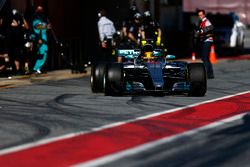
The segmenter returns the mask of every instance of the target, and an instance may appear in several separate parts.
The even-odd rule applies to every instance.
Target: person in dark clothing
[[[162,31],[161,30],[159,22],[158,22],[154,19],[153,18],[150,11],[145,11],[143,16],[142,31],[142,39],[145,40],[149,39],[153,40],[155,45],[158,46],[160,46],[161,42]]]
[[[30,74],[31,72],[31,67],[35,66],[34,65],[34,58],[36,54],[35,53],[35,49],[34,45],[35,39],[35,35],[34,35],[32,30],[29,25],[29,27],[26,28],[24,32],[24,38],[23,55],[22,53],[23,58],[22,62],[24,66],[24,73],[26,74]]]
[[[10,62],[8,52],[7,42],[6,35],[6,29],[4,23],[5,18],[3,13],[1,11],[0,16],[0,68],[1,76],[8,77],[10,76]]]
[[[15,74],[21,74],[21,67],[20,63],[21,59],[23,46],[24,42],[23,38],[24,32],[25,26],[26,28],[26,23],[21,13],[19,12],[15,9],[13,9],[10,14],[9,18],[7,21],[7,38],[8,52],[10,59],[11,62],[14,63],[15,69],[13,70],[17,73]]]
[[[122,26],[122,35],[124,42],[129,42],[127,41],[128,39],[128,30],[130,26],[131,26],[134,21],[134,15],[139,12],[136,6],[134,5],[132,5],[129,10],[128,16],[124,21],[123,19]]]
[[[129,25],[128,32],[128,39],[130,43],[130,47],[133,48],[139,48],[141,45],[141,35],[142,17],[140,13],[136,13],[134,16],[134,19],[130,26]]]
[[[207,19],[205,11],[206,10],[200,9],[196,11],[200,20],[199,27],[196,31],[195,36],[195,37],[199,39],[199,41],[201,49],[201,58],[205,66],[207,73],[208,80],[214,78],[214,74],[212,64],[209,59],[211,47],[213,45],[214,39],[214,35],[213,33],[214,27],[211,22]]]

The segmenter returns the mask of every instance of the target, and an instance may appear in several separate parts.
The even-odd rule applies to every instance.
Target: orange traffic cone
[[[192,61],[195,62],[196,60],[195,52],[192,52]]]
[[[217,60],[215,51],[215,47],[216,46],[212,45],[210,51],[210,53],[209,58],[211,63],[213,64],[217,63]]]

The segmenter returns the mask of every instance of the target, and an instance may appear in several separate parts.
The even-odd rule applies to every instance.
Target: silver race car
[[[92,65],[90,81],[92,92],[97,93],[103,93],[107,95],[141,94],[147,93],[168,94],[178,94],[182,93],[191,96],[204,96],[207,90],[207,78],[205,68],[202,62],[189,63],[184,61],[176,61],[174,55],[165,55],[163,49],[156,49],[150,44],[146,44],[140,49],[121,49],[117,51],[118,56],[123,57],[123,62],[119,63],[99,63]]]

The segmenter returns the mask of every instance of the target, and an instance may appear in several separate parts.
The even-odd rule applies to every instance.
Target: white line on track
[[[243,119],[241,118],[247,114],[245,112],[244,114],[240,114],[223,120],[218,121],[220,122],[215,122],[199,128],[181,133],[176,135],[174,135],[171,137],[167,137],[157,140],[135,147],[131,149],[129,149],[105,156],[92,160],[82,163],[74,165],[73,167],[94,167],[99,165],[103,165],[108,163],[114,161],[121,159],[128,156],[134,155],[138,153],[146,151],[150,149],[167,143],[178,139],[185,136],[191,136],[199,132],[217,127],[221,125],[226,124],[232,122],[236,120]]]

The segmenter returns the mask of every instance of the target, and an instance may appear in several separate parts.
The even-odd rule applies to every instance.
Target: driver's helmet
[[[153,45],[149,44],[145,44],[142,48],[142,58],[145,60],[151,60],[155,58],[153,54],[152,54],[154,49]]]

